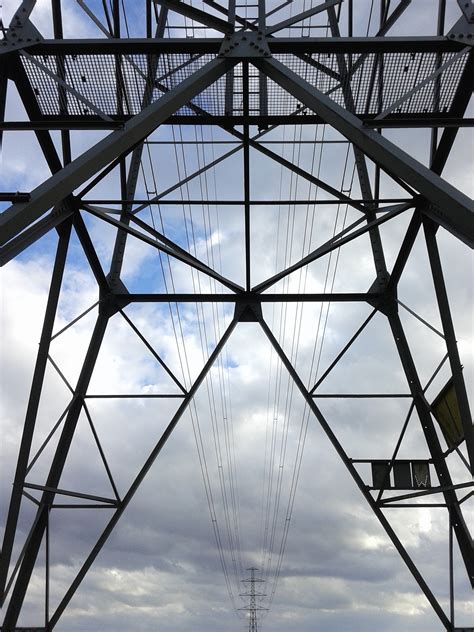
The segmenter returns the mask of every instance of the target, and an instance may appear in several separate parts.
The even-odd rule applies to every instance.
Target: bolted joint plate
[[[469,22],[474,22],[474,0],[458,0],[458,4],[464,15],[468,21]]]
[[[223,57],[251,58],[260,57],[271,57],[270,51],[266,37],[261,31],[239,31],[225,37],[221,46],[218,56]]]
[[[33,23],[28,20],[25,21],[23,25],[17,25],[14,19],[11,25],[7,31],[6,37],[0,41],[0,54],[5,53],[9,53],[14,50],[25,49],[42,41],[42,35],[33,24]]]
[[[447,36],[450,40],[455,40],[467,46],[474,46],[474,22],[469,22],[464,15],[463,15],[449,32]]]

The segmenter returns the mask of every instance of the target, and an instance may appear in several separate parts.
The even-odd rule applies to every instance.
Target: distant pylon
[[[257,611],[268,610],[256,605],[256,597],[265,597],[267,594],[255,592],[255,583],[264,583],[264,580],[255,578],[255,572],[259,569],[252,567],[247,569],[250,573],[250,578],[248,579],[241,580],[242,582],[250,584],[249,588],[249,592],[241,594],[240,596],[250,598],[250,602],[248,606],[240,609],[241,610],[249,611],[249,623],[248,632],[258,632],[258,626]]]

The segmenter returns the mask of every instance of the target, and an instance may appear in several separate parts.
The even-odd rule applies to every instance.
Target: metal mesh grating
[[[122,114],[133,115],[142,111],[146,92],[151,90],[151,98],[148,102],[155,102],[166,92],[172,89],[215,57],[209,54],[203,55],[173,54],[162,55],[157,59],[140,54],[117,57],[113,55],[68,55],[64,57],[64,82],[78,93],[78,97],[70,91],[65,92],[66,106],[64,114],[73,115],[96,114],[87,102],[89,102],[99,111],[109,116]],[[23,64],[43,115],[58,115],[62,113],[59,100],[60,86],[47,72],[26,57],[22,57]],[[222,88],[211,86],[195,99],[195,103],[206,109],[212,114],[223,113],[224,91],[224,82]],[[34,58],[51,73],[58,74],[58,58],[54,56],[39,56]],[[178,114],[193,115],[193,111],[184,106]],[[151,80],[153,63],[156,69],[154,82]]]
[[[439,67],[452,59],[457,53],[406,53],[372,53],[361,55],[343,55],[346,67],[350,69],[344,81],[340,81],[337,54],[313,54],[307,61],[293,55],[280,55],[274,56],[312,85],[329,96],[341,106],[345,106],[344,91],[350,88],[354,103],[355,114],[374,114],[383,111],[419,83],[428,77]],[[448,112],[452,104],[453,99],[468,57],[466,53],[398,107],[395,113],[414,114]]]
[[[158,59],[142,54],[117,57],[113,55],[68,55],[64,57],[64,81],[73,91],[59,90],[58,84],[47,72],[57,74],[60,60],[54,56],[34,56],[35,63],[27,57],[21,58],[43,116],[105,114],[109,116],[138,114],[147,102],[146,93],[150,93],[152,103],[215,57],[214,55],[162,54]],[[349,88],[353,99],[355,113],[372,115],[384,110],[453,57],[455,53],[408,53],[343,55],[345,62],[350,70],[344,81],[340,81],[338,55],[319,53],[303,58],[291,54],[275,55],[277,59],[340,105],[345,106],[344,92]],[[449,112],[467,59],[466,54],[396,108],[396,113],[411,115]],[[192,100],[195,107],[184,106],[177,114],[189,116],[200,115],[200,109],[212,116],[223,116],[226,111],[226,78],[222,77]],[[272,81],[267,79],[268,115],[283,116],[306,111],[296,99]],[[230,102],[233,115],[242,115],[243,108],[242,71],[240,65],[235,68]],[[249,76],[249,114],[260,115],[259,72],[251,65]],[[59,99],[63,92],[62,108]]]

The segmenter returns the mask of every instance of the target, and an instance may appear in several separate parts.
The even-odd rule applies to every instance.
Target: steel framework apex
[[[0,601],[4,609],[2,632],[22,631],[22,617],[35,607],[35,629],[53,632],[74,598],[81,599],[81,584],[146,479],[183,417],[190,415],[220,565],[233,610],[241,581],[249,583],[249,630],[258,631],[257,611],[270,612],[282,571],[304,444],[291,444],[292,392],[299,393],[310,423],[328,439],[363,499],[429,603],[439,625],[449,632],[459,629],[454,577],[457,572],[474,588],[474,547],[468,517],[474,466],[474,433],[468,396],[440,243],[444,229],[453,236],[450,254],[474,244],[474,202],[442,175],[460,129],[473,123],[466,115],[473,86],[472,15],[453,0],[459,20],[452,31],[446,23],[447,0],[433,0],[436,36],[390,36],[390,28],[419,20],[419,3],[379,1],[355,20],[353,0],[246,3],[184,0],[111,1],[95,8],[77,0],[78,15],[101,36],[80,39],[63,36],[71,18],[62,0],[51,0],[51,38],[44,38],[35,25],[35,0],[24,0],[0,37],[0,140],[23,167],[32,159],[22,147],[22,134],[32,132],[51,175],[29,187],[26,167],[20,176],[9,173],[8,190],[0,192],[0,265],[52,257],[49,244],[57,240],[48,296],[24,420],[12,415],[21,436],[14,455],[8,454],[13,483],[6,516],[0,560]],[[286,454],[288,440],[295,452],[292,476],[284,459],[264,462],[268,477],[266,514],[262,508],[262,565],[258,578],[253,549],[240,531],[233,434],[240,421],[232,416],[230,390],[233,365],[227,354],[239,330],[250,326],[256,341],[263,338],[277,364],[259,365],[259,374],[289,382],[286,409],[275,394],[274,416],[284,415],[281,454]],[[447,536],[449,595],[444,597],[405,541],[393,513],[441,507]],[[117,483],[118,451],[103,440],[112,431],[99,406],[106,401],[119,416],[129,401],[141,406],[142,416],[164,416],[160,432],[147,437],[147,455],[124,484]],[[51,536],[54,516],[86,508],[92,523],[109,511],[101,529],[73,570],[67,585],[55,583],[52,550],[68,533]],[[73,448],[85,424],[111,493],[79,488],[79,479],[64,482]],[[109,334],[120,331],[143,346],[136,366],[125,341],[110,352],[124,357],[128,381],[125,393],[111,380],[97,392],[93,385]],[[366,334],[377,342],[369,358],[377,368],[389,357],[395,389],[367,370],[374,383],[365,389],[357,365],[333,389],[331,380]],[[95,302],[72,316],[60,303],[78,261],[94,285]],[[354,458],[351,441],[340,436],[346,401],[354,402],[354,428],[363,427],[367,458]],[[42,419],[51,372],[67,393],[58,420]],[[76,334],[88,319],[94,324],[79,334],[84,357],[77,353],[75,380],[69,375],[67,332]],[[416,344],[406,314],[435,339],[443,359]],[[210,418],[217,465],[208,469],[200,416]],[[370,402],[387,401],[384,433],[371,424]],[[431,314],[439,315],[439,326],[412,306],[418,295],[430,298]],[[29,591],[39,571],[44,578],[44,599],[40,609]],[[384,127],[409,129],[413,135],[405,151],[395,132],[384,136]],[[343,309],[332,340],[325,339],[331,310]],[[282,480],[290,480],[286,517],[279,519]],[[426,267],[404,294],[420,257],[415,248],[422,248]],[[160,372],[137,383],[134,373],[146,365]],[[137,435],[124,423],[120,431],[133,452]],[[16,97],[23,103],[27,121],[9,107]],[[448,422],[435,407],[438,400],[449,409]],[[241,557],[252,559],[247,579]],[[266,583],[268,593],[256,593],[255,583]],[[260,452],[276,454],[276,438],[271,445]],[[246,357],[254,359],[251,339]],[[207,405],[198,399],[207,388]],[[430,369],[420,371],[420,356]],[[382,322],[384,337],[373,329]]]

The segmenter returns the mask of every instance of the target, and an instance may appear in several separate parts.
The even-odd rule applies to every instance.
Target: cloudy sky
[[[215,632],[244,630],[245,584],[249,566],[257,567],[264,583],[262,630],[345,630],[432,631],[442,627],[362,496],[258,325],[240,322],[55,629],[62,632],[113,631]],[[114,495],[90,427],[92,419],[119,494],[123,496],[181,402],[176,397],[152,398],[153,394],[177,395],[180,391],[129,325],[135,324],[185,388],[190,388],[233,317],[227,304],[133,304],[111,318],[89,388],[89,395],[144,395],[131,398],[88,398],[77,428],[60,488],[110,498]],[[57,240],[53,231],[1,270],[1,385],[2,417],[0,526],[4,524]],[[365,303],[267,304],[263,307],[264,318],[307,386],[312,386],[373,309]],[[296,261],[361,215],[345,205],[252,206],[252,283],[257,284]],[[162,204],[139,216],[237,284],[245,283],[243,210],[242,206]],[[235,138],[220,128],[163,126],[148,139],[137,191],[138,199],[163,191],[187,175],[235,147]],[[350,457],[357,459],[390,458],[411,402],[409,398],[341,399],[326,397],[316,401]],[[377,312],[349,352],[317,390],[323,394],[359,393],[406,394],[408,389],[386,318]],[[351,149],[338,133],[324,126],[284,126],[265,134],[271,149],[355,198],[361,198]],[[32,450],[33,458],[69,403],[98,313],[95,306],[82,319],[53,339]],[[386,509],[395,530],[446,611],[449,603],[447,514],[444,509]],[[57,509],[51,513],[51,614],[56,607],[112,514],[110,509]],[[273,286],[268,292],[365,292],[376,277],[368,238],[364,236]],[[227,288],[134,238],[128,238],[121,280],[133,292],[228,292]],[[438,238],[467,385],[473,384],[472,317],[472,255],[469,249],[441,228]],[[6,133],[3,141],[1,188],[5,191],[30,191],[50,175],[33,134]],[[254,150],[250,151],[252,199],[329,200],[330,196]],[[98,290],[76,236],[72,236],[54,332],[58,332],[98,301]],[[399,299],[437,329],[441,327],[421,232],[399,286]],[[243,155],[238,152],[169,196],[176,201],[200,198],[242,200]],[[443,339],[401,307],[400,314],[424,386],[445,355]],[[472,134],[466,129],[458,137],[443,176],[472,197]],[[392,34],[435,34],[436,1],[413,2]],[[28,592],[20,625],[41,625],[44,618],[44,552],[42,548]],[[103,37],[98,28],[74,0],[63,0],[65,37]],[[473,625],[472,596],[460,556],[455,547],[456,625]],[[109,270],[116,229],[85,212],[84,219],[105,270]],[[431,141],[427,130],[388,131],[386,136],[426,165]],[[410,211],[380,227],[388,268],[392,267],[411,216]],[[399,455],[403,459],[428,458],[417,417],[413,414]],[[357,1],[356,34],[375,33],[378,27],[378,2]],[[43,485],[57,440],[57,432],[32,466],[27,481]],[[121,198],[116,170],[89,193],[89,200]],[[50,2],[38,0],[31,19],[45,37],[51,36]],[[18,556],[35,514],[35,504],[24,500],[15,550]],[[143,35],[142,3],[126,2],[130,35]],[[78,156],[105,135],[91,131],[72,135],[73,156]],[[12,84],[6,108],[9,121],[27,118]],[[385,175],[381,179],[381,197],[402,198],[407,193]],[[431,402],[450,376],[446,363],[426,393]],[[448,459],[455,482],[465,482],[469,476],[455,454]],[[459,18],[458,2],[447,0],[446,31]],[[18,2],[3,1],[3,19],[7,24]],[[279,19],[308,7],[295,0]],[[105,25],[100,1],[86,2]],[[473,498],[463,505],[472,524]],[[325,18],[316,15],[310,25],[326,27]],[[365,482],[370,485],[369,467],[359,466]],[[186,31],[170,31],[171,35],[193,36],[188,22]],[[182,19],[173,14],[173,25],[183,25]],[[52,133],[60,151],[60,136]]]

